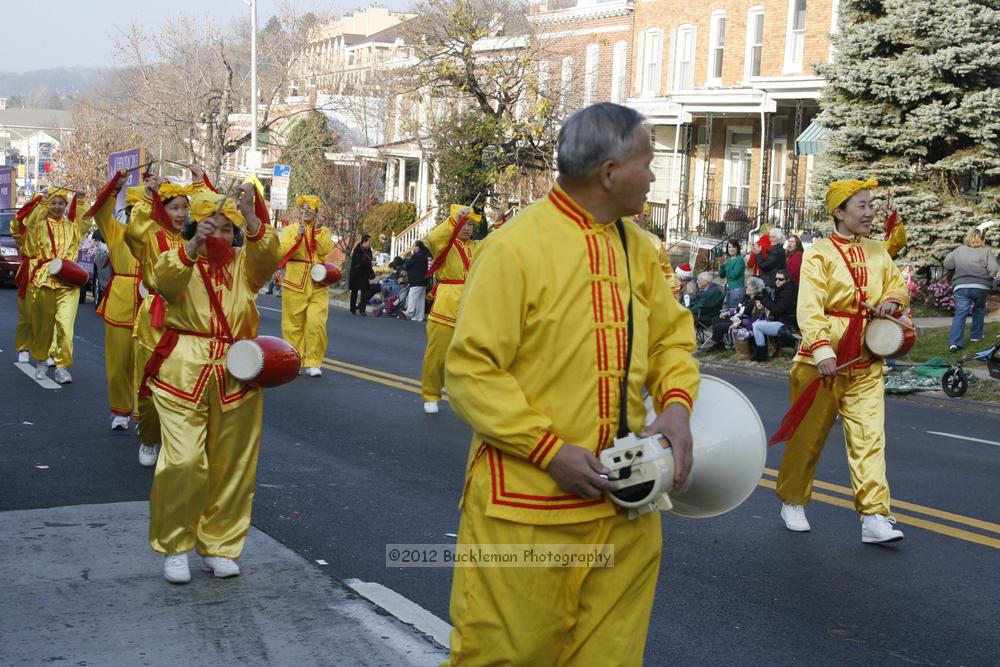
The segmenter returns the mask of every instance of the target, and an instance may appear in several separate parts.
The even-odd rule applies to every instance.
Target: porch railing
[[[401,256],[403,252],[412,245],[415,241],[423,238],[434,228],[436,221],[437,208],[431,208],[423,216],[419,218],[412,224],[398,234],[393,235],[391,241],[391,253],[392,257]]]

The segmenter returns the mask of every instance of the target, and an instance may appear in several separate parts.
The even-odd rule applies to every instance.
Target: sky
[[[0,0],[0,12],[4,26],[4,56],[0,63],[0,70],[19,72],[62,66],[114,67],[114,42],[133,21],[155,24],[180,14],[196,18],[205,17],[227,27],[232,18],[249,14],[249,6],[242,0]],[[259,25],[263,25],[285,1],[301,12],[314,11],[341,14],[372,5],[373,1],[354,4],[357,0],[257,0]],[[382,0],[378,3],[390,9],[405,9],[414,4],[409,0]]]

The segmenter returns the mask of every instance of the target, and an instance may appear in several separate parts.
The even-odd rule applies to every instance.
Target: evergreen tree
[[[835,49],[832,63],[815,67],[828,82],[822,98],[819,123],[828,129],[819,180],[822,184],[837,178],[878,178],[881,193],[892,197],[906,223],[910,241],[902,258],[919,265],[936,265],[970,228],[1000,213],[1000,0],[848,0],[841,3],[838,31],[832,37]],[[1000,239],[1000,229],[994,227],[987,233]]]
[[[294,207],[295,198],[300,195],[309,194],[318,194],[324,199],[335,169],[334,165],[325,158],[325,153],[336,151],[339,144],[338,136],[329,128],[326,117],[321,112],[310,112],[307,116],[295,124],[289,132],[286,143],[281,152],[281,163],[292,165],[288,196],[290,209]]]

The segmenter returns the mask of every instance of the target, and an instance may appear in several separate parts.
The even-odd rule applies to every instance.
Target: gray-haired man
[[[637,112],[608,102],[581,109],[569,118],[560,132],[558,154],[559,179],[550,192],[492,235],[483,246],[469,277],[445,369],[452,407],[475,429],[462,501],[463,512],[458,539],[458,553],[495,554],[507,567],[456,567],[451,599],[452,665],[640,665],[658,573],[661,547],[661,521],[655,512],[631,519],[605,497],[611,486],[596,455],[613,443],[619,424],[623,379],[627,372],[626,431],[665,435],[672,444],[678,484],[686,478],[691,466],[690,410],[699,382],[690,314],[679,306],[662,277],[655,248],[635,225],[616,222],[640,211],[652,180],[650,135]],[[614,548],[614,564],[557,560],[568,549],[581,558],[603,552],[605,544]],[[643,388],[651,393],[660,416],[644,430]],[[531,545],[531,558],[523,549],[509,545]]]

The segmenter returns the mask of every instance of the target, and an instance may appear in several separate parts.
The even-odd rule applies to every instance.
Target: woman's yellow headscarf
[[[296,207],[300,207],[301,205],[305,204],[314,211],[318,211],[320,203],[320,198],[315,195],[301,195],[296,198],[295,203]]]
[[[450,209],[450,216],[455,220],[457,220],[462,211],[468,207],[458,204],[451,204]],[[470,210],[469,220],[478,223],[482,220],[482,216]]]
[[[190,204],[190,213],[192,221],[199,222],[212,215],[219,209],[219,205],[223,200],[224,195],[206,191],[198,191],[192,196]],[[221,211],[235,226],[242,227],[245,223],[245,219],[236,207],[234,200],[227,197]]]
[[[52,186],[47,189],[45,196],[46,203],[55,197],[62,197],[68,204],[72,198],[72,193],[62,188]]]
[[[160,185],[158,192],[161,200],[166,200],[174,197],[181,196],[191,197],[193,193],[193,188],[189,185],[182,185],[170,182],[167,182]]]
[[[829,184],[825,199],[828,212],[832,217],[837,208],[861,190],[868,190],[877,187],[878,183],[876,179],[871,178],[866,180],[848,179],[834,181]]]

